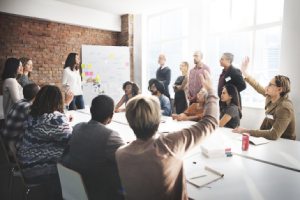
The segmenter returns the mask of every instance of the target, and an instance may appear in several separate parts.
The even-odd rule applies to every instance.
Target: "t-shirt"
[[[226,114],[227,114],[232,117],[231,118],[230,121],[225,124],[224,127],[233,128],[235,128],[239,126],[240,124],[240,118],[238,106],[237,106],[233,104],[229,104],[231,105],[227,105],[223,107],[221,107],[220,118],[220,119]]]

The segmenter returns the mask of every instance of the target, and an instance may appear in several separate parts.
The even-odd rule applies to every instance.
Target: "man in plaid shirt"
[[[18,149],[19,145],[22,140],[23,135],[25,130],[24,123],[27,119],[30,109],[30,107],[35,97],[39,90],[39,86],[34,83],[32,83],[24,86],[23,91],[23,96],[25,97],[14,104],[13,105],[9,111],[5,120],[4,128],[2,133],[5,140],[6,145],[10,146],[9,150],[13,150]]]

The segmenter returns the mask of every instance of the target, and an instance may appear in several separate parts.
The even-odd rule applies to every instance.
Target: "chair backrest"
[[[58,162],[57,167],[58,171],[61,185],[63,198],[65,200],[88,200],[88,198],[82,179],[81,175],[77,172],[66,167],[59,163]]]

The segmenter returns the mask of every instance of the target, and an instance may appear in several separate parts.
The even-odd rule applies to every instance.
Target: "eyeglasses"
[[[270,83],[269,82],[268,87],[274,86],[277,87],[277,85],[272,83]]]

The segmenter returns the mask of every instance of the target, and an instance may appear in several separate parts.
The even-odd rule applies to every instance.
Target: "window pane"
[[[245,56],[247,56],[251,55],[252,43],[253,39],[252,34],[253,36],[252,32],[242,32],[238,33],[219,36],[211,37],[208,41],[208,62],[212,66],[208,66],[211,68],[213,78],[215,79],[214,85],[216,89],[217,87],[219,76],[223,68],[220,66],[220,62],[219,61],[221,57],[224,52],[229,52],[235,55],[234,56],[233,66],[239,68],[242,60]]]
[[[283,14],[284,0],[257,0],[257,17],[256,15],[257,24],[269,23],[272,22],[281,21],[282,19]]]
[[[169,12],[161,16],[162,20],[162,36],[161,34],[162,40],[178,39],[178,38],[183,36],[186,31],[187,27],[184,25],[186,25],[184,22],[184,16],[185,14],[183,10],[178,10],[170,12]]]
[[[187,46],[187,40],[175,40],[173,41],[167,42],[163,44],[162,45],[162,51],[166,56],[166,64],[170,67],[171,71],[171,81],[169,87],[169,91],[172,98],[174,97],[174,92],[172,88],[172,86],[179,75],[181,75],[180,67],[179,66],[182,61],[184,61],[183,58],[184,54],[183,56],[182,50],[183,51],[187,52],[187,49],[185,49]]]
[[[147,29],[152,31],[148,31],[148,34],[149,42],[156,42],[160,41],[161,33],[161,21],[159,16],[157,16],[149,18],[148,25],[149,23],[148,27],[149,28]]]
[[[251,26],[254,24],[254,0],[232,0],[232,19],[234,28],[240,28],[244,27]]]
[[[268,83],[274,76],[278,74],[279,70],[280,60],[281,34],[281,29],[282,28],[278,27],[271,28],[262,30],[256,32],[255,43],[254,55],[254,59],[250,67],[250,73],[260,84],[264,86],[268,84]],[[264,97],[261,95],[257,95],[257,92],[249,86],[243,93],[243,97],[248,102],[245,104],[252,106],[259,106],[263,107],[264,103]]]
[[[158,67],[158,59],[159,55],[161,52],[160,44],[158,43],[154,44],[152,44],[148,46],[148,51],[147,68],[147,80],[151,79],[156,77],[156,70]]]
[[[211,3],[209,7],[209,30],[212,32],[217,32],[227,30],[230,26],[230,1],[228,0],[218,0],[211,2]]]

